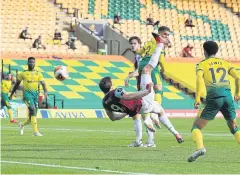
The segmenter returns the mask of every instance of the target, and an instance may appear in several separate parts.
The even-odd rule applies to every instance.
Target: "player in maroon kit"
[[[143,108],[143,98],[145,99],[144,103],[147,99],[147,95],[148,97],[150,93],[151,94],[152,89],[152,85],[148,85],[147,89],[143,91],[139,91],[135,93],[128,93],[122,88],[113,89],[112,84],[111,78],[109,77],[105,77],[100,81],[99,85],[100,89],[104,92],[105,96],[103,99],[103,105],[106,112],[109,117],[112,121],[119,120],[123,118],[128,115],[133,118],[136,114],[140,113],[144,113],[148,109]],[[149,118],[144,121],[145,126],[150,130],[155,133],[155,128],[153,127],[151,119]]]
[[[176,138],[178,142],[178,143],[182,143],[183,141],[182,137],[180,135],[174,128],[171,123],[168,119],[164,110],[158,103],[154,101],[154,97],[153,84],[151,83],[147,85],[145,89],[134,93],[127,93],[124,89],[120,87],[115,89],[113,88],[111,78],[109,77],[105,77],[100,80],[99,87],[104,92],[105,96],[102,102],[105,110],[107,114],[112,121],[119,120],[123,118],[127,115],[131,116],[132,117],[139,113],[142,114],[151,113],[155,113],[165,118],[168,126],[169,131],[173,133],[173,134]],[[154,126],[148,123],[152,123],[151,118],[146,118],[148,119],[145,119],[144,123],[149,130]]]

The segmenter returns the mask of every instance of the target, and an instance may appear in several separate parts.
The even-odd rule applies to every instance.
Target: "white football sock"
[[[151,59],[150,59],[148,64],[149,64],[154,68],[157,66],[162,49],[163,51],[164,45],[163,43],[159,43],[159,45],[158,43],[155,51],[152,55]]]
[[[175,129],[172,124],[168,118],[166,114],[163,114],[163,115],[159,117],[160,122],[175,136],[177,134],[179,134]]]
[[[136,142],[138,142],[139,143],[142,139],[142,122],[140,118],[138,118],[134,120],[134,128],[136,135]]]
[[[140,84],[141,90],[142,90],[146,89],[146,85],[150,83],[152,83],[152,81],[151,74],[141,74],[141,79]]]
[[[153,144],[154,140],[154,132],[152,132],[147,129],[148,140],[148,144]]]

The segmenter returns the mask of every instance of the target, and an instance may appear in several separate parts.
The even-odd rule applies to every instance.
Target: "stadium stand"
[[[82,1],[77,2],[70,0],[63,1],[61,0],[57,0],[57,3],[62,5],[62,7],[67,8],[71,12],[73,8],[79,9],[79,18],[98,19],[106,19],[111,24],[113,24],[113,16],[119,11],[121,15],[121,25],[115,23],[114,28],[116,28],[128,36],[136,35],[141,37],[142,41],[145,42],[151,38],[151,33],[153,30],[153,26],[146,26],[146,20],[151,12],[154,21],[160,20],[160,25],[166,25],[171,28],[173,35],[172,39],[173,47],[167,50],[168,56],[172,57],[176,56],[180,56],[181,50],[189,43],[194,46],[193,55],[196,57],[203,57],[202,44],[205,40],[214,40],[218,42],[223,50],[219,51],[219,56],[231,59],[233,58],[237,59],[240,55],[239,49],[240,37],[239,32],[240,24],[240,20],[238,16],[228,11],[226,8],[222,7],[216,2],[212,0],[194,0],[190,1],[182,0],[163,0],[159,1],[155,0],[134,0],[130,1],[126,0],[119,1],[115,0],[106,0],[102,1],[96,0]],[[190,28],[186,28],[184,23],[190,14],[196,27]],[[239,5],[236,1],[227,0],[228,4]]]
[[[122,20],[120,25],[116,24],[113,26],[128,36],[137,35],[145,42],[151,38],[152,26],[146,25],[146,20],[150,12],[155,22],[159,20],[161,25],[168,25],[172,30],[173,35],[172,39],[173,47],[167,50],[169,57],[179,56],[183,47],[189,43],[194,46],[193,53],[194,57],[199,57],[203,56],[203,52],[201,46],[204,40],[211,39],[217,41],[223,49],[218,55],[227,58],[233,58],[237,59],[240,55],[239,47],[240,35],[240,21],[239,17],[235,15],[214,1],[210,0],[195,0],[191,1],[179,0],[164,0],[160,1],[152,0],[135,0],[131,1],[125,0],[121,1],[113,0],[86,0],[82,1],[64,0],[56,0],[56,4],[61,6],[62,9],[66,9],[71,16],[78,8],[79,18],[96,19],[105,19],[111,24],[113,24],[113,18],[116,13],[120,12]],[[77,54],[71,50],[65,48],[66,46],[52,44],[53,33],[56,28],[56,13],[60,10],[45,0],[29,1],[22,0],[14,2],[8,0],[3,2],[2,7],[2,26],[4,26],[2,30],[2,42],[5,44],[1,51],[10,52],[18,52],[43,53],[43,54],[55,52]],[[48,45],[46,50],[29,49],[31,45],[31,41],[18,39],[19,33],[28,25],[35,38],[41,33],[45,41]],[[197,27],[189,28],[185,27],[184,22],[190,14]],[[78,41],[79,48],[77,52],[80,54],[85,54],[89,52],[89,48]],[[222,3],[231,4],[231,8],[239,6],[238,1],[219,1]],[[68,32],[62,32],[64,39],[68,38]]]
[[[133,0],[84,0],[80,1],[72,0],[56,0],[54,5],[45,0],[22,0],[16,1],[4,0],[1,7],[2,13],[1,19],[2,31],[1,39],[3,44],[1,49],[2,53],[25,53],[33,55],[50,54],[59,53],[65,55],[71,55],[75,56],[88,53],[90,49],[79,42],[80,49],[76,52],[66,49],[66,46],[56,45],[52,42],[54,32],[57,27],[56,23],[57,13],[62,10],[66,10],[69,15],[73,15],[78,8],[78,17],[81,19],[104,19],[110,23],[115,28],[128,36],[136,35],[141,37],[144,43],[152,38],[153,27],[145,24],[150,12],[155,22],[159,20],[161,25],[165,25],[170,27],[172,31],[172,47],[166,49],[168,57],[179,57],[183,47],[189,43],[194,46],[193,53],[194,57],[203,57],[202,45],[205,40],[216,40],[220,46],[219,56],[230,60],[239,61],[240,55],[240,21],[239,17],[215,1],[211,0]],[[94,108],[101,108],[100,100],[101,94],[97,86],[97,82],[102,77],[110,74],[114,80],[116,85],[122,85],[122,80],[132,68],[129,61],[117,62],[106,60],[99,61],[94,55],[91,61],[77,60],[39,60],[39,70],[44,71],[44,76],[49,86],[49,91],[55,94],[59,97],[65,100],[66,108],[87,108],[90,102],[93,104]],[[188,88],[191,92],[195,92],[195,67],[196,61],[187,63],[188,59],[184,62],[180,59],[174,62],[167,62],[165,74],[170,79],[176,81],[184,87]],[[186,108],[192,108],[192,99],[166,82],[164,82],[165,93],[164,94],[164,107],[169,108],[173,107],[172,103],[179,104],[174,107],[183,105]],[[27,25],[34,39],[40,34],[43,34],[44,43],[47,43],[47,50],[42,50],[30,49],[31,40],[23,40],[18,38],[20,33]],[[71,79],[62,82],[58,81],[53,78],[53,71],[55,65],[68,65]],[[11,63],[12,67],[21,71],[25,68],[25,60],[17,60],[18,56],[15,60],[4,59],[4,61]],[[190,14],[196,27],[190,28],[186,28],[184,23]],[[119,11],[121,15],[121,24],[113,24],[113,18]],[[231,4],[231,7],[235,7],[238,1],[230,0],[220,0],[221,3]],[[61,31],[63,39],[67,40],[69,36],[67,31]],[[135,81],[133,80],[129,91],[135,91]],[[180,64],[187,68],[183,70],[178,69]],[[176,101],[184,99],[185,103],[180,103]],[[91,100],[86,103],[86,99]]]
[[[110,76],[113,80],[114,86],[124,86],[124,79],[133,68],[131,62],[126,60],[122,61],[96,60],[71,60],[38,60],[36,70],[42,71],[48,90],[50,94],[55,94],[57,99],[64,99],[64,108],[67,109],[97,109],[102,108],[101,99],[103,95],[98,86],[99,80],[106,76]],[[168,83],[164,81],[164,89],[163,106],[169,109],[192,109],[193,100],[192,98]],[[11,60],[6,58],[4,61],[4,72],[8,72],[8,64],[11,64],[11,69],[16,70],[16,68],[20,72],[27,68],[26,65],[26,60],[15,59]],[[55,79],[53,73],[54,70],[57,65],[64,65],[68,67],[69,73],[70,78],[62,82]],[[130,82],[131,87],[130,85],[127,89],[127,91],[132,92],[136,91],[136,80],[132,79]],[[16,76],[16,72],[12,71],[12,75]],[[57,106],[61,108],[60,104]]]
[[[239,15],[240,15],[240,1],[236,0],[219,0],[219,2],[226,5],[226,7],[231,9],[232,11],[233,12]]]
[[[61,26],[56,25],[56,21],[57,13],[61,10],[57,8],[52,4],[46,0],[22,0],[16,1],[6,0],[1,2],[1,24],[2,28],[1,35],[1,43],[2,41],[1,52],[4,53],[18,53],[41,54],[57,54],[55,53],[65,54],[85,55],[89,52],[89,48],[82,44],[79,40],[76,44],[78,49],[74,51],[68,49],[64,42],[67,42],[69,37],[68,31],[61,31],[63,40],[63,43],[59,44],[55,44],[53,41],[53,37],[55,29]],[[47,50],[39,50],[31,48],[33,41],[40,35],[42,35],[44,45],[47,44]],[[30,32],[32,35],[33,40],[24,40],[19,38],[21,31],[27,27],[29,27]]]

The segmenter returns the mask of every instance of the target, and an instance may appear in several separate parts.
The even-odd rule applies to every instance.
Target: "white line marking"
[[[1,160],[1,163],[14,164],[27,165],[40,166],[44,167],[61,168],[70,169],[83,170],[99,172],[115,173],[122,174],[126,174],[143,175],[151,175],[153,174],[142,173],[132,172],[128,172],[113,170],[109,170],[93,168],[80,167],[66,166],[59,165],[47,164],[36,163],[24,162],[9,161]]]
[[[70,131],[87,132],[96,132],[113,133],[132,133],[135,132],[130,130],[126,131],[122,131],[108,130],[97,130],[79,129],[63,128],[40,128],[41,130],[45,130],[62,131]],[[232,137],[232,134],[224,133],[205,132],[203,134],[204,136],[208,136],[225,137]],[[157,132],[161,132],[163,134],[168,135],[172,135],[171,133],[166,130],[163,131],[162,129],[158,130],[157,131]],[[190,131],[189,133],[184,132],[180,132],[181,135],[183,135],[187,136],[192,135]],[[15,131],[16,127],[2,127],[1,130],[6,129],[14,129]],[[25,128],[25,130],[28,129],[26,130],[31,130],[31,128]]]

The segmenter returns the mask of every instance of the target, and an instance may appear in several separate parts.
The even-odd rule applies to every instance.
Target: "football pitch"
[[[240,147],[230,133],[223,119],[216,119],[210,123],[203,132],[204,142],[207,151],[206,155],[201,157],[192,163],[188,163],[187,159],[196,149],[195,145],[192,140],[190,131],[194,119],[171,119],[176,129],[180,131],[185,140],[184,144],[178,144],[175,139],[166,128],[158,129],[155,136],[156,148],[133,148],[126,146],[135,140],[135,134],[133,130],[133,121],[130,119],[125,119],[113,122],[108,119],[38,119],[38,125],[44,137],[33,137],[31,125],[25,127],[25,132],[23,136],[19,136],[19,129],[17,124],[10,124],[7,119],[1,119],[1,173],[4,174],[240,174]],[[145,129],[143,129],[143,143],[147,140]]]

